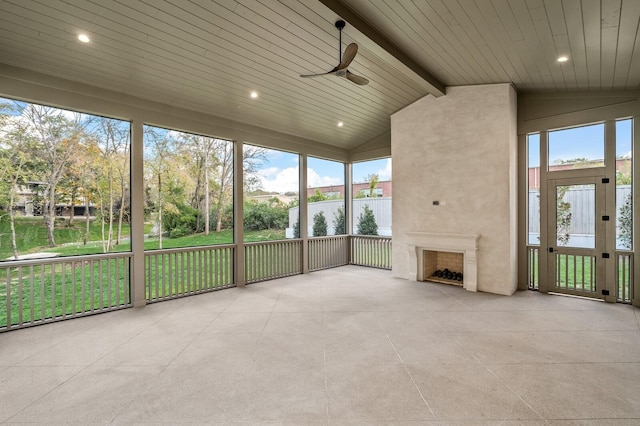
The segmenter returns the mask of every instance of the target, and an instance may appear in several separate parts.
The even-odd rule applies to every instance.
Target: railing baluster
[[[7,327],[11,327],[12,323],[12,319],[11,290],[12,285],[11,281],[11,273],[10,268],[6,268],[6,301],[7,323]]]
[[[39,265],[40,275],[40,287],[41,309],[41,319],[43,322],[46,318],[46,302],[45,277],[44,273],[45,269],[44,265]]]
[[[34,277],[34,266],[30,264],[29,268],[29,272],[30,292],[30,322],[33,323],[35,319],[35,315],[34,310],[35,310],[34,291],[34,284],[35,286]]]

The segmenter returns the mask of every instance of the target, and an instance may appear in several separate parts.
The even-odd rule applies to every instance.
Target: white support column
[[[309,273],[308,260],[308,221],[307,219],[308,215],[307,192],[307,154],[299,154],[299,218],[300,230],[300,237],[302,241],[301,257],[302,263],[302,273]]]
[[[241,287],[245,285],[244,268],[245,261],[244,252],[244,244],[243,201],[244,197],[243,174],[243,143],[240,141],[234,141],[234,196],[233,200],[234,204],[234,221],[233,219],[235,252],[234,261],[234,278],[236,286]]]
[[[605,301],[615,303],[617,300],[616,269],[617,259],[615,254],[616,248],[616,143],[616,122],[612,120],[605,121],[605,175],[609,180],[609,184],[604,184],[605,202],[605,211],[604,215],[608,215],[611,219],[604,224],[606,241],[603,241],[601,237],[596,236],[596,247],[601,243],[604,248],[604,252],[609,253],[609,258],[602,259],[605,265],[605,277],[600,290],[608,290],[609,294],[604,296]],[[596,220],[602,220],[602,217],[596,216]]]
[[[518,290],[527,290],[529,273],[527,244],[528,246],[528,231],[529,227],[528,220],[528,187],[529,183],[528,178],[528,150],[527,135],[518,135],[518,166],[517,170],[518,176]]]
[[[548,221],[548,189],[547,185],[548,167],[548,131],[540,131],[540,159],[539,163],[540,171],[540,186],[539,190],[540,204],[540,245],[538,261],[538,268],[539,291],[546,294],[551,286],[550,279],[554,274],[548,270],[549,265],[548,258],[549,254],[548,249],[550,243],[549,239],[556,236],[548,235],[550,227]]]
[[[352,167],[352,163],[350,162],[347,164],[345,164],[345,195],[344,199],[345,203],[345,231],[347,235],[351,235],[353,231],[353,188]],[[348,255],[347,263],[350,264],[351,262],[351,240],[348,241],[349,246],[347,250],[347,257]]]
[[[633,227],[633,244],[632,281],[631,286],[633,287],[632,294],[632,305],[640,307],[640,208],[637,207],[640,203],[640,161],[637,157],[640,152],[640,115],[633,116],[633,130],[632,151],[633,171],[632,176],[633,180],[632,189],[633,193],[632,197],[633,215],[632,219]]]
[[[132,251],[130,287],[131,295],[131,300],[134,307],[146,306],[145,287],[145,267],[144,244],[144,183],[143,166],[144,162],[143,135],[143,124],[141,120],[133,120],[131,123],[131,154],[130,158],[131,194],[131,232],[131,247]]]

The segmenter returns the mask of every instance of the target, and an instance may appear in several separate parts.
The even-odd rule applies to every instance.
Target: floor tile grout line
[[[262,339],[266,328],[278,302],[282,293],[281,290],[277,292],[278,296],[270,312],[264,325],[257,338],[252,350],[251,358],[253,359],[256,352],[259,343]],[[242,379],[242,375],[238,372],[234,372],[237,376],[233,389],[220,415],[219,421],[223,421],[225,417],[228,413],[228,409],[230,405],[231,401],[236,394],[238,388]]]
[[[415,388],[418,392],[420,396],[423,401],[434,419],[438,421],[430,405],[427,401],[408,369],[407,366],[392,341],[387,331],[376,314],[376,318],[380,327],[381,327],[385,334],[396,355],[400,361],[402,366],[409,377]]]
[[[539,420],[543,420],[548,424],[548,420],[537,410],[517,392],[513,389],[493,370],[490,365],[485,364],[481,365],[491,374],[507,389],[515,396],[521,401],[533,412],[539,417]],[[527,365],[523,363],[524,364],[516,364],[519,365]]]
[[[24,411],[24,410],[38,402],[74,378],[95,365],[100,360],[124,344],[143,332],[145,330],[170,314],[171,313],[167,313],[147,327],[123,342],[101,357],[97,358],[94,362],[84,366],[74,374],[64,381],[60,383],[50,390],[26,406],[21,410],[10,417],[7,421]],[[70,339],[97,327],[99,325],[96,325],[73,335],[68,339],[63,340],[67,341]],[[117,414],[116,416],[108,423],[112,423],[117,418]],[[35,354],[26,359],[30,359],[37,354]],[[50,347],[57,346],[57,344],[52,346]],[[81,318],[77,319],[81,321]],[[33,367],[32,365],[27,367]]]
[[[324,367],[325,389],[325,403],[326,413],[325,411],[326,419],[326,423],[328,424],[330,420],[329,398],[328,381],[327,361],[326,356],[326,352],[327,338],[325,330],[325,315],[323,311],[322,315],[322,319],[323,353]]]
[[[217,313],[217,315],[204,326],[200,332],[196,334],[186,346],[168,363],[160,368],[159,372],[148,380],[152,380],[162,375],[178,356],[188,347],[193,343],[193,341],[203,334],[205,329],[217,318],[219,317],[222,311]],[[142,330],[131,338],[124,342],[119,346],[121,346],[130,341],[144,332],[160,321],[166,318],[172,314],[178,311],[178,309],[170,312],[166,315],[154,322],[148,327]],[[114,424],[120,415],[127,411],[128,408],[132,406],[136,402],[138,398],[134,398],[119,411],[113,418],[109,424]],[[113,352],[118,348],[114,348],[114,349],[104,356],[94,362],[94,363],[107,356],[108,354]],[[145,386],[151,386],[148,382]]]

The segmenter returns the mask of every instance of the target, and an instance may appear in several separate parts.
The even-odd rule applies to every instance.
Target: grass
[[[31,217],[27,218],[15,218],[16,244],[20,255],[43,251],[60,252],[64,250],[66,254],[93,254],[102,252],[101,243],[101,225],[99,221],[91,221],[90,226],[89,245],[81,246],[85,230],[85,223],[82,219],[76,218],[72,226],[67,226],[68,220],[60,218],[56,220],[56,225],[54,231],[54,237],[57,245],[54,249],[47,247],[47,231],[42,217]],[[11,234],[9,220],[4,215],[0,221],[0,259],[4,260],[13,256],[11,245]],[[124,237],[128,237],[130,230],[128,224],[123,224],[122,233]],[[128,242],[120,247],[115,251],[124,251],[129,250]]]
[[[76,219],[71,227],[67,225],[67,219],[57,219],[54,234],[57,247],[47,247],[47,231],[41,216],[31,218],[16,218],[15,224],[16,232],[16,244],[20,255],[41,252],[56,253],[63,256],[98,254],[103,252],[101,238],[101,225],[99,221],[91,221],[90,226],[90,236],[89,241],[85,246],[81,242],[84,236],[85,224],[81,219]],[[233,230],[224,230],[220,232],[212,232],[207,236],[202,233],[176,238],[163,238],[163,245],[164,249],[224,244],[233,244]],[[9,222],[5,215],[0,221],[0,260],[13,258],[13,252],[11,246],[11,235]],[[285,239],[285,230],[280,230],[245,231],[245,242],[255,242]],[[122,234],[125,239],[123,243],[114,247],[110,252],[125,252],[130,250],[129,236],[130,229],[128,224],[123,224]],[[155,238],[145,239],[144,250],[154,250],[159,248],[159,240]],[[151,232],[152,224],[145,224],[145,235]]]

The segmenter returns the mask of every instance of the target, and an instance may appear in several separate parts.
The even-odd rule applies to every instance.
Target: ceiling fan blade
[[[369,82],[369,80],[363,77],[359,76],[356,75],[347,70],[346,74],[346,78],[352,82],[359,85],[367,85]]]
[[[344,52],[341,63],[337,66],[337,70],[342,70],[347,68],[354,58],[357,53],[358,49],[358,45],[356,43],[352,43],[347,46]]]
[[[323,76],[331,74],[333,74],[339,69],[336,67],[331,70],[327,72],[323,73],[316,74],[300,75],[300,77],[305,78],[310,78]]]

